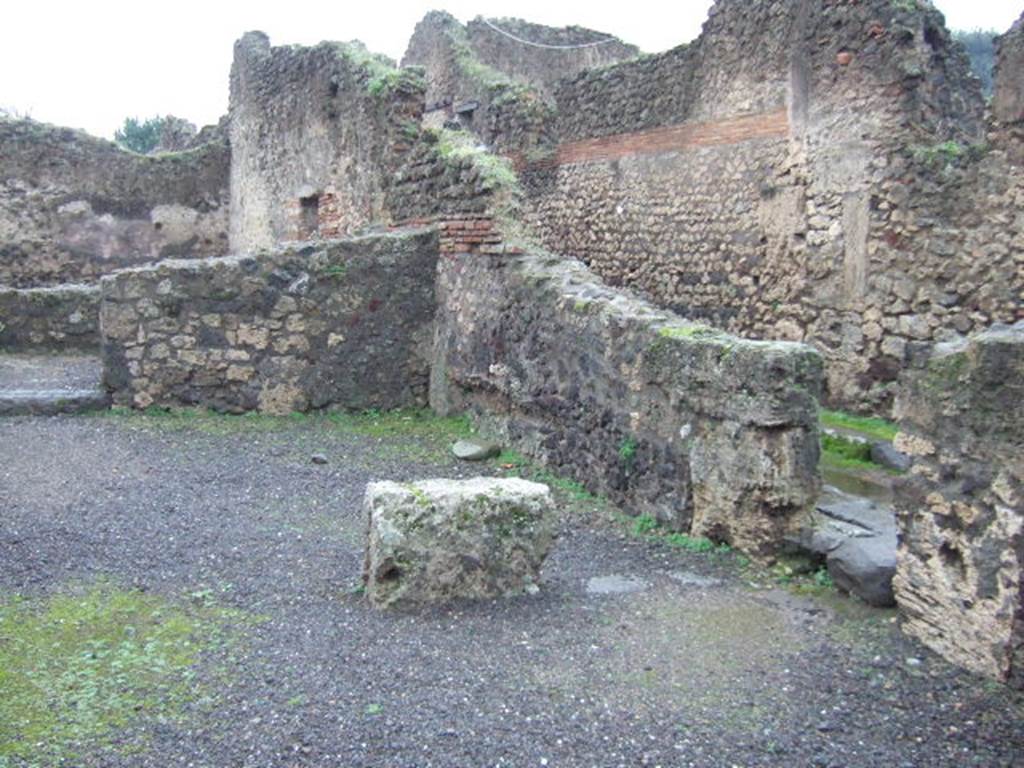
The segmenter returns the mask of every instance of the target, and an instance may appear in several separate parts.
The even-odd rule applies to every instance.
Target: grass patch
[[[871,460],[871,448],[870,444],[849,440],[842,437],[822,433],[821,440],[823,455],[836,465],[873,469],[878,466]]]
[[[605,499],[588,491],[583,484],[575,480],[557,475],[549,470],[539,466],[518,452],[513,450],[505,449],[493,460],[496,464],[510,474],[524,479],[546,484],[559,494],[571,501],[577,502],[606,503]]]
[[[845,413],[841,411],[837,411],[822,409],[819,414],[820,423],[824,426],[836,429],[844,429],[857,432],[869,437],[892,442],[899,430],[897,425],[884,419],[876,417],[863,417]]]
[[[242,618],[240,613],[216,608],[207,600],[174,603],[158,597],[103,584],[38,599],[12,597],[0,601],[0,766],[12,759],[26,759],[38,767],[77,761],[80,752],[98,749],[138,749],[144,744],[123,744],[117,732],[147,716],[173,720],[184,717],[187,706],[205,695],[195,679],[195,669],[204,651],[224,646],[228,641],[225,626]]]
[[[358,412],[322,411],[275,416],[263,414],[254,411],[239,415],[219,412],[203,408],[163,408],[154,406],[140,411],[122,407],[112,408],[98,415],[131,425],[195,430],[217,434],[227,434],[239,431],[277,431],[292,428],[296,425],[320,426],[371,437],[401,436],[446,439],[457,439],[474,434],[471,422],[467,416],[440,417],[425,409],[398,409],[389,411],[367,410]]]
[[[720,335],[720,332],[708,326],[700,324],[685,325],[679,324],[664,326],[658,330],[658,335],[663,338],[674,339],[690,339],[705,338]]]
[[[631,517],[624,515],[618,515],[617,519],[624,524],[632,535],[639,538],[659,541],[673,548],[695,553],[721,555],[735,553],[730,545],[723,543],[718,543],[704,537],[697,537],[682,533],[666,531],[653,516],[648,514],[642,514],[635,517]],[[744,557],[742,565],[750,564]]]
[[[623,463],[627,466],[632,466],[637,453],[637,443],[634,438],[628,437],[621,442],[618,450],[618,454]]]
[[[114,408],[94,415],[110,419],[130,428],[148,430],[192,431],[222,437],[243,434],[286,432],[297,428],[334,431],[373,439],[380,443],[379,449],[409,458],[436,461],[446,461],[451,443],[473,435],[474,429],[468,416],[439,417],[427,409],[402,409],[387,411],[368,410],[359,412],[323,411],[274,416],[251,412],[239,415],[222,413],[202,408],[167,408],[151,407],[141,411],[124,408]]]

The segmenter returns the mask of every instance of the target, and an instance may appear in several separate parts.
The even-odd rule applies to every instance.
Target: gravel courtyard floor
[[[563,483],[557,488],[564,507],[561,536],[545,569],[546,587],[538,596],[406,613],[377,613],[359,591],[363,536],[362,495],[367,482],[534,471],[504,457],[480,466],[457,463],[446,454],[454,430],[412,417],[276,419],[195,415],[110,415],[0,419],[0,604],[30,612],[63,595],[85,595],[97,583],[143,594],[167,606],[217,606],[226,616],[216,642],[195,641],[203,649],[175,693],[141,700],[130,716],[99,730],[36,729],[30,739],[13,724],[0,722],[0,766],[664,766],[1024,766],[1024,697],[954,669],[899,634],[894,613],[867,609],[829,590],[800,595],[730,553],[690,552],[630,529],[607,505]],[[0,650],[18,628],[0,623]],[[47,713],[57,723],[70,713]]]

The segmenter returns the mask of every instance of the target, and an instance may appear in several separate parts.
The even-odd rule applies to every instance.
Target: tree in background
[[[126,149],[142,154],[146,154],[154,150],[159,142],[166,118],[156,116],[142,121],[136,118],[126,118],[121,128],[115,131],[114,136],[115,141]]]
[[[972,69],[974,73],[981,81],[985,96],[991,96],[993,89],[993,73],[995,58],[995,50],[994,39],[999,33],[994,30],[986,30],[976,29],[972,31],[953,31],[953,38],[964,45],[970,58]]]
[[[0,105],[0,118],[4,118],[12,120],[26,120],[31,119],[31,110],[22,110],[13,106]]]

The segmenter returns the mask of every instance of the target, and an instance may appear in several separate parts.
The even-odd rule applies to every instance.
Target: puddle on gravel
[[[639,713],[675,708],[695,717],[709,711],[728,712],[739,728],[752,711],[751,700],[762,706],[789,694],[782,683],[766,685],[766,681],[783,680],[796,654],[806,645],[805,612],[782,607],[730,589],[707,592],[670,588],[633,593],[629,600],[602,602],[598,620],[586,624],[586,653],[547,655],[525,671],[523,675],[555,697],[602,699],[609,706],[629,708]]]
[[[647,588],[647,583],[640,579],[618,575],[611,575],[590,578],[587,583],[586,590],[588,594],[599,595],[622,594],[628,594],[642,591]]]

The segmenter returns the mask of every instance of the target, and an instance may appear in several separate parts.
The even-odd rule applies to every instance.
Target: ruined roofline
[[[488,30],[496,34],[502,34],[510,38],[520,38],[523,44],[531,44],[542,49],[571,51],[577,46],[583,47],[602,44],[616,45],[630,49],[633,56],[641,53],[640,47],[624,41],[614,34],[576,25],[569,25],[558,27],[544,25],[516,17],[487,17],[478,15],[465,25],[467,29],[475,24],[485,25]]]
[[[90,144],[103,151],[115,151],[130,157],[157,160],[170,157],[189,157],[199,155],[211,146],[220,146],[225,140],[216,133],[219,124],[205,125],[196,136],[201,136],[204,132],[213,136],[210,140],[182,150],[156,152],[149,154],[139,153],[125,147],[110,139],[92,134],[84,129],[36,120],[31,117],[11,117],[0,115],[0,141],[7,139],[14,132],[32,133],[34,137],[63,143],[68,142],[81,142]]]
[[[351,62],[369,71],[373,74],[381,70],[396,70],[400,68],[397,62],[385,54],[371,50],[363,41],[356,39],[345,41],[324,39],[314,44],[290,43],[272,44],[270,36],[260,30],[248,30],[235,41],[235,48],[244,50],[250,54],[260,54],[269,55],[275,52],[294,52],[311,51],[319,49],[336,51]]]

